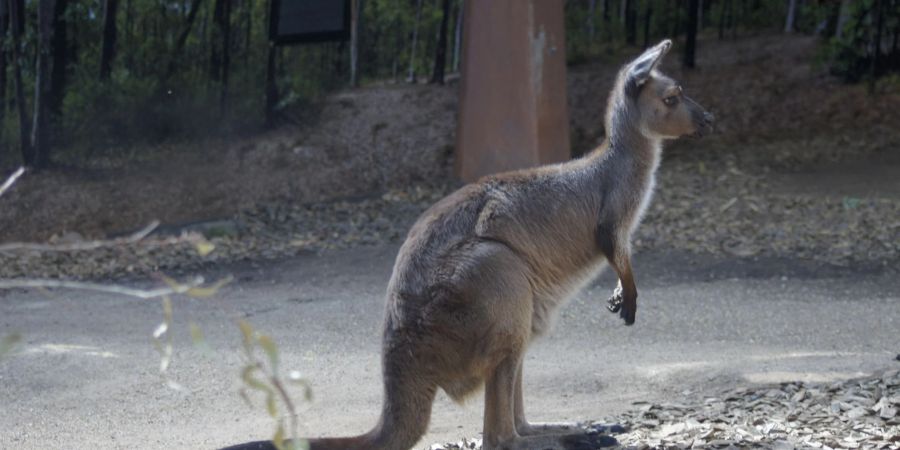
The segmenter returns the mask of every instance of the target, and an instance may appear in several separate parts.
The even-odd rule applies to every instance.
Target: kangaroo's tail
[[[367,433],[353,437],[308,439],[309,450],[407,450],[413,447],[426,432],[430,419],[432,405],[437,387],[433,382],[424,379],[419,371],[410,370],[411,365],[410,356],[394,352],[397,358],[386,358],[384,370],[385,390],[383,405],[380,419],[377,425]],[[277,450],[272,441],[256,441],[232,446],[221,450]],[[408,361],[396,361],[405,357]]]

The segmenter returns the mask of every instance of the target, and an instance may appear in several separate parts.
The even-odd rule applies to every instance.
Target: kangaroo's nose
[[[707,112],[704,112],[704,117],[703,115],[704,121],[708,124],[713,124],[715,120],[715,116],[711,113]]]

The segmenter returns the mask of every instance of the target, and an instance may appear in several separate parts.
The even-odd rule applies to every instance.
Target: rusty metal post
[[[456,150],[456,174],[465,181],[471,181],[488,174],[570,159],[569,132],[566,91],[564,0],[466,0],[465,8],[460,111]]]

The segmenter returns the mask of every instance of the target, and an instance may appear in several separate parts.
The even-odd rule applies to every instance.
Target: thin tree
[[[698,22],[698,27],[701,31],[703,29],[705,17],[704,19],[704,13],[705,3],[709,3],[702,0],[699,1],[698,13],[697,24]]]
[[[849,10],[850,0],[841,0],[840,6],[836,28],[835,33],[835,38],[840,40],[847,21],[849,17]]]
[[[587,29],[589,41],[592,43],[595,35],[595,22],[596,4],[596,0],[590,0],[589,4],[588,13],[586,24]]]
[[[163,75],[162,79],[166,81],[173,75],[178,61],[187,39],[190,33],[203,0],[193,0],[183,27],[176,40],[173,50],[172,50],[167,68]]]
[[[625,9],[624,13],[625,17],[626,44],[631,45],[636,45],[637,35],[637,17],[636,6],[637,0],[625,0]]]
[[[684,67],[691,68],[695,68],[696,35],[697,35],[698,18],[699,4],[698,0],[688,0],[687,4],[686,37],[683,63]]]
[[[873,47],[873,54],[871,59],[869,83],[869,92],[874,94],[875,86],[875,80],[878,74],[881,50],[881,44],[884,25],[884,16],[883,12],[885,0],[875,0],[874,12],[876,23]]]
[[[50,104],[49,97],[50,91],[51,61],[52,41],[55,0],[39,0],[38,5],[38,30],[37,65],[34,94],[33,122],[31,138],[31,145],[34,157],[33,166],[37,168],[43,168],[49,166],[50,148],[50,138],[52,134],[51,123],[48,119]]]
[[[785,23],[784,32],[789,33],[794,32],[794,25],[795,15],[797,0],[788,0],[788,8]]]
[[[104,80],[108,80],[111,74],[112,62],[115,56],[117,35],[116,16],[118,5],[118,0],[105,0],[103,10],[103,33],[101,51],[99,79]]]
[[[650,34],[650,28],[653,9],[652,8],[652,0],[647,0],[646,4],[646,8],[644,18],[644,32],[643,47],[644,49],[648,48],[649,44]]]
[[[462,40],[462,34],[464,18],[464,12],[465,0],[458,0],[458,3],[455,27],[454,40],[453,63],[453,71],[458,73],[459,69]]]
[[[252,32],[252,20],[254,0],[244,0],[244,17],[243,15],[244,22],[244,61],[245,67],[250,67],[250,56],[252,52],[251,48]]]
[[[227,1],[224,7],[223,16],[221,23],[223,29],[222,44],[222,51],[223,55],[222,66],[222,73],[220,97],[220,112],[223,116],[227,110],[227,104],[228,90],[230,71],[231,49],[231,19],[232,1]]]
[[[726,13],[730,8],[731,4],[731,0],[722,0],[719,19],[718,34],[719,40],[723,40],[725,35],[726,25]]]
[[[411,43],[408,74],[407,81],[413,84],[416,80],[415,62],[418,43],[419,25],[420,25],[422,10],[422,0],[416,0],[416,12],[414,26],[412,34]]]
[[[210,46],[212,50],[211,56],[210,73],[210,79],[219,82],[220,93],[219,94],[219,109],[220,115],[224,115],[226,110],[231,52],[231,0],[216,0],[214,7],[214,19],[216,31],[215,36],[221,40],[221,43],[212,42]]]
[[[230,0],[215,0],[213,6],[213,15],[214,27],[211,27],[207,37],[208,41],[205,46],[209,47],[210,53],[208,72],[208,77],[210,81],[217,82],[221,81],[222,57],[222,48],[216,43],[224,33],[224,27],[222,23],[223,19],[225,3],[230,3]],[[202,36],[206,35],[206,15],[201,22],[199,33]]]
[[[276,80],[276,46],[274,42],[267,39],[267,63],[265,85],[265,122],[267,127],[273,127],[275,123],[275,113],[279,95]],[[268,21],[270,25],[276,20],[274,13],[275,0],[269,0],[268,15]]]
[[[9,23],[10,19],[8,3],[4,0],[0,0],[0,140],[2,136],[3,129],[2,124],[4,123],[7,106],[6,96],[7,76],[7,61],[6,40],[9,30]]]
[[[13,79],[15,86],[16,104],[18,112],[20,149],[25,166],[31,166],[34,162],[34,156],[30,141],[30,125],[28,117],[21,71],[22,61],[21,43],[24,25],[24,0],[8,0],[12,34]]]
[[[699,25],[699,29],[702,30],[709,26],[711,18],[711,8],[713,1],[711,0],[701,0],[701,7]],[[758,9],[759,5],[757,3],[756,8]]]
[[[442,0],[442,15],[439,30],[439,34],[435,54],[434,70],[430,82],[438,84],[444,84],[446,60],[447,40],[448,24],[450,12],[450,0]]]
[[[360,25],[362,17],[363,0],[353,0],[351,19],[351,36],[350,59],[350,85],[354,87],[358,86],[358,73],[359,51],[359,41]]]
[[[61,113],[63,99],[66,89],[69,71],[68,67],[69,63],[69,45],[67,33],[68,26],[66,16],[69,0],[56,0],[54,9],[52,45],[51,49],[52,57],[52,71],[50,83],[49,105],[51,113],[57,121]]]

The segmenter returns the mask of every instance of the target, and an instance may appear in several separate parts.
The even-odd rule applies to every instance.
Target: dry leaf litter
[[[678,250],[743,258],[766,257],[800,258],[838,266],[897,267],[900,254],[900,203],[897,199],[790,195],[771,189],[764,175],[747,173],[733,158],[701,163],[681,160],[665,161],[661,169],[656,196],[635,236],[636,250]],[[147,274],[158,270],[175,274],[201,269],[207,265],[241,261],[279,259],[305,252],[402,242],[410,225],[425,209],[452,190],[449,186],[419,187],[390,191],[380,197],[302,205],[279,203],[261,205],[228,220],[199,224],[176,230],[164,230],[136,244],[84,251],[66,252],[0,251],[0,277],[59,277],[85,279]],[[199,234],[215,247],[212,252],[202,257],[195,247]],[[84,239],[71,232],[50,241],[70,244]],[[193,233],[193,237],[179,239],[182,233]]]
[[[895,368],[870,377],[824,384],[796,382],[733,389],[686,404],[636,402],[633,409],[623,414],[587,425],[588,429],[614,436],[619,442],[618,448],[639,449],[686,449],[690,448],[729,449],[757,448],[787,450],[798,448],[837,449],[900,449],[900,376]],[[481,449],[481,439],[474,438],[446,444],[434,444],[425,448],[432,450]]]

